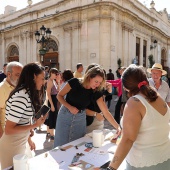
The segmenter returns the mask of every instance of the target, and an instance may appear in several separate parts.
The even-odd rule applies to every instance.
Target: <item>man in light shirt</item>
[[[5,122],[5,114],[6,100],[8,99],[10,92],[14,89],[18,82],[19,77],[21,73],[23,67],[21,63],[17,62],[13,61],[15,62],[12,62],[8,63],[6,70],[6,73],[7,77],[3,80],[4,81],[0,83],[0,139],[2,135],[4,130]]]
[[[166,101],[169,106],[170,106],[170,92],[169,85],[165,81],[161,79],[161,76],[168,74],[167,73],[166,71],[162,69],[162,65],[158,63],[156,63],[151,67],[153,68],[149,68],[148,67],[147,72],[151,74],[151,78],[148,79],[150,86],[151,86],[157,91],[164,101]]]
[[[82,78],[83,76],[82,71],[83,73],[83,67],[82,63],[78,63],[77,65],[77,69],[73,74],[75,79],[76,78]]]

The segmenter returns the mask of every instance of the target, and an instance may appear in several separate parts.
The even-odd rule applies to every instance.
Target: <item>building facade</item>
[[[80,62],[86,67],[89,63],[97,63],[103,66],[107,71],[110,67],[114,71],[118,68],[117,61],[120,58],[122,62],[122,66],[127,66],[132,63],[136,63],[145,67],[149,66],[148,56],[153,55],[155,62],[160,62],[166,69],[170,64],[170,21],[166,9],[160,12],[156,11],[152,3],[150,10],[136,0],[43,0],[43,1],[34,5],[30,5],[23,9],[18,11],[12,11],[0,16],[0,67],[2,68],[3,63],[15,60],[25,64],[31,62],[39,61],[44,65],[55,66],[62,71],[67,68],[74,71],[76,68],[76,64]],[[36,42],[34,33],[43,25],[52,30],[50,39],[46,44],[47,53],[43,56],[39,54],[40,45]]]

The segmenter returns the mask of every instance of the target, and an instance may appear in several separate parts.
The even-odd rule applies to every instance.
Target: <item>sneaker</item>
[[[51,134],[50,136],[50,133],[47,133],[46,136],[46,138],[50,138]]]
[[[54,136],[52,136],[51,135],[50,140],[54,140]]]

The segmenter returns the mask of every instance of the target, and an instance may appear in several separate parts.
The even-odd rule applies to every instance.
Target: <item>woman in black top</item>
[[[91,102],[88,106],[86,110],[86,114],[87,114],[86,118],[87,126],[87,131],[88,133],[96,129],[103,129],[104,125],[104,117],[106,117],[106,118],[112,125],[114,127],[117,129],[117,133],[121,133],[121,129],[120,127],[115,120],[111,114],[108,110],[106,105],[105,104],[104,100],[105,96],[109,95],[112,91],[112,85],[110,83],[106,82],[105,84],[105,88],[99,92],[96,92],[94,96],[92,101]],[[94,63],[93,63],[89,65],[86,70],[85,73],[90,69],[93,67],[98,66],[99,66],[98,64]],[[99,101],[104,105],[105,105],[105,109],[103,113],[102,110],[100,106]],[[97,96],[99,95],[103,97],[98,98]]]
[[[105,80],[105,78],[104,73],[102,68],[98,66],[97,66],[88,70],[84,76],[82,80],[81,80],[74,78],[68,81],[68,82],[64,87],[58,94],[57,97],[60,102],[62,105],[59,111],[56,126],[56,130],[54,143],[54,147],[62,145],[77,139],[84,136],[86,132],[86,116],[85,109],[90,103],[93,99],[94,96],[96,96],[97,103],[103,113],[108,112],[108,110],[102,98],[102,94],[97,95],[99,90],[99,93],[104,86]],[[113,119],[111,115],[107,115],[108,120],[109,119]],[[66,99],[64,99],[64,97],[67,93]],[[113,125],[114,123],[114,118],[112,121]]]

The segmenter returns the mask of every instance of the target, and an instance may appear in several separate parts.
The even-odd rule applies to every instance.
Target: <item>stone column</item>
[[[162,58],[161,53],[161,48],[160,44],[157,43],[157,47],[154,49],[157,56],[157,59],[158,63],[161,63],[161,56]]]
[[[26,64],[27,62],[27,58],[26,60],[27,54],[27,50],[26,41],[26,37],[25,32],[22,31],[21,34],[21,39],[22,43],[21,41],[22,44],[20,44],[20,48],[21,47],[23,48],[19,50],[19,56],[20,54],[19,61],[23,64]],[[22,51],[21,56],[20,53],[21,51]]]
[[[0,49],[1,53],[0,56],[1,64],[0,68],[3,68],[3,64],[7,62],[7,54],[5,54],[5,48],[6,50],[5,45],[4,33],[1,33],[2,37],[1,35],[0,41],[1,51]]]
[[[112,63],[111,59],[110,54],[111,49],[111,45],[110,41],[111,43],[110,30],[111,28],[110,23],[110,19],[106,19],[102,18],[104,19],[100,19],[99,24],[100,24],[99,37],[99,43],[100,41],[99,48],[99,64],[105,68],[106,70],[107,73],[110,66],[111,61]]]
[[[132,63],[131,56],[131,52],[132,42],[130,42],[131,36],[131,34],[133,30],[132,26],[129,25],[125,23],[122,23],[122,31],[123,35],[122,38],[123,36],[122,47],[122,56],[124,63],[123,65],[127,67],[128,65]]]
[[[146,60],[146,67],[149,68],[149,63],[148,56],[151,54],[150,49],[150,42],[151,41],[147,40],[147,47]],[[149,38],[150,38],[150,37],[149,36]]]
[[[143,37],[140,37],[140,58],[139,65],[143,65]]]
[[[136,46],[136,38],[133,32],[129,31],[128,35],[129,33],[129,43],[128,41],[129,45],[129,59],[128,64],[131,64],[133,59],[134,59],[136,51],[135,52]]]
[[[64,42],[65,48],[63,54],[64,54],[63,58],[64,56],[64,69],[70,68],[71,69],[74,71],[75,69],[72,68],[72,28],[70,27],[65,27],[64,30]]]
[[[100,59],[99,61],[100,55],[100,50],[99,52],[100,46],[100,41],[101,41],[99,37],[100,37],[100,35],[99,31],[100,27],[99,20],[94,20],[92,21],[88,21],[88,37],[87,41],[88,57],[87,55],[88,60],[88,64],[91,63],[96,63],[100,64]]]
[[[84,65],[83,60],[83,59],[80,55],[80,33],[81,23],[77,22],[73,24],[72,27],[72,41],[71,39],[72,47],[71,45],[72,49],[72,65],[73,69],[77,69],[76,68],[77,63],[83,63]]]
[[[110,38],[111,36],[110,41],[111,46],[110,49],[111,47],[110,52],[110,64],[109,69],[110,67],[115,75],[115,71],[117,70],[117,50],[118,52],[117,47],[118,46],[116,42],[116,33],[117,35],[116,24],[117,24],[115,19],[111,19],[110,23],[111,21],[111,23]]]

